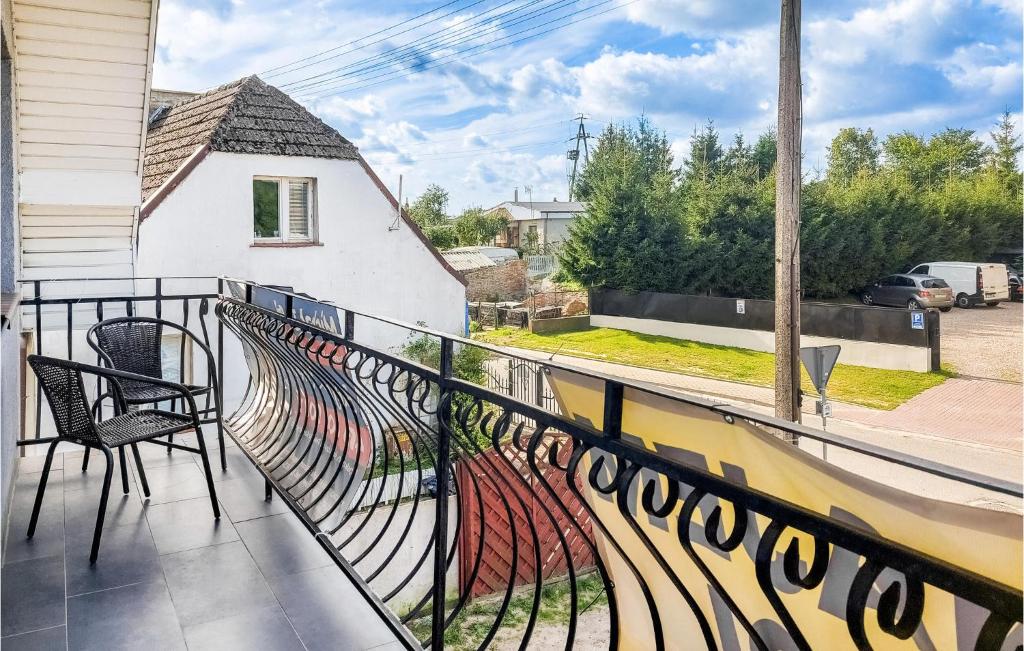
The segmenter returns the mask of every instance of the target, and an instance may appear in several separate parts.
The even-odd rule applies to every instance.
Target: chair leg
[[[27,538],[32,538],[36,527],[41,506],[53,458],[58,441],[55,440],[49,445],[39,485],[38,486],[27,534]]]
[[[224,432],[221,403],[219,397],[214,390],[214,403],[216,418],[218,439],[220,450],[220,458],[223,472],[227,470],[226,463],[226,454],[224,436]]]
[[[104,446],[102,450],[106,458],[106,466],[101,496],[95,528],[90,557],[90,564],[94,564],[98,556],[98,552],[100,543],[112,476],[114,461],[113,456],[109,448]]]
[[[82,467],[82,472],[86,472],[88,467],[90,455],[91,448],[86,447],[83,458]]]
[[[145,497],[150,497],[150,491],[139,451],[136,443],[132,443],[131,446],[134,459],[142,486],[143,492]]]
[[[215,519],[220,519],[220,511],[215,489],[212,472],[204,439],[201,430],[198,426],[195,431],[197,437],[201,458],[206,479],[212,507]]]
[[[170,434],[169,436],[168,434],[168,443],[173,443],[174,438],[174,434]],[[173,449],[169,447],[167,447],[167,452],[165,453],[169,456],[171,456]]]
[[[222,418],[221,418],[219,406],[217,408],[217,417],[218,437],[220,452],[220,459],[223,472],[227,470],[226,461],[226,452],[224,442],[224,438]]]
[[[272,501],[273,492],[271,483],[269,479],[265,479],[265,501],[269,502]]]
[[[124,494],[129,494],[129,488],[127,467],[126,456],[124,446],[122,446],[117,448],[119,458],[121,474],[122,486]]]

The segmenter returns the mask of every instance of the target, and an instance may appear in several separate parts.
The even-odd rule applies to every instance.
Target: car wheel
[[[949,307],[943,307],[939,308],[940,312],[946,313],[951,311],[952,310],[952,306],[947,306]]]
[[[956,298],[956,302],[957,306],[964,309],[968,309],[972,307],[972,303],[969,296],[964,293],[960,293]]]
[[[869,306],[873,306],[873,298],[870,292],[864,292],[861,296],[862,304]]]
[[[910,310],[920,310],[921,306],[919,302],[915,299],[910,299],[907,304],[907,308]]]

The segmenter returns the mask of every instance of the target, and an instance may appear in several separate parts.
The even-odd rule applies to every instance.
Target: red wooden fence
[[[474,597],[504,591],[512,579],[513,548],[518,549],[514,585],[536,583],[537,549],[540,553],[540,573],[543,580],[560,577],[568,573],[568,555],[576,572],[593,565],[593,557],[586,540],[593,540],[589,515],[569,488],[565,472],[547,465],[547,446],[538,451],[538,465],[555,495],[551,494],[531,471],[525,456],[509,444],[502,455],[492,449],[457,464],[462,524],[459,538],[460,589],[467,589],[476,560],[481,534],[484,538],[480,567],[470,593]],[[559,463],[564,466],[571,452],[569,445],[560,445]],[[562,502],[572,516],[571,523],[555,500]],[[557,534],[560,528],[566,541],[564,547]],[[537,544],[531,531],[530,522],[535,527]],[[481,501],[484,515],[481,523],[480,510]]]

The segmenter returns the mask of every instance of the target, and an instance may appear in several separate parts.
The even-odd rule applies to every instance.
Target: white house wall
[[[17,105],[23,278],[31,279],[80,275],[107,277],[132,275],[132,229],[141,197],[141,154],[154,48],[156,0],[17,0],[13,1],[14,45],[17,55]]]
[[[297,290],[359,311],[426,325],[447,332],[461,334],[465,326],[465,287],[440,262],[404,222],[389,232],[397,212],[357,161],[212,152],[166,197],[140,225],[136,269],[139,276],[198,275],[225,275],[271,284],[292,286]],[[254,176],[312,177],[316,179],[320,246],[289,247],[253,247],[253,213],[252,182]],[[392,347],[402,344],[408,335],[364,319],[356,319],[356,334],[359,341]]]

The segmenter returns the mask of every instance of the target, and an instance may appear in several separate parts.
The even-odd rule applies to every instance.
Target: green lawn
[[[587,330],[546,335],[533,334],[526,330],[505,328],[500,330],[479,332],[473,338],[494,344],[551,352],[572,356],[676,372],[684,374],[770,386],[774,384],[774,354],[604,328],[591,328]],[[949,374],[888,370],[838,364],[829,382],[829,397],[841,401],[881,409],[892,409],[922,392],[943,382]],[[803,371],[803,389],[805,394],[818,395]]]

